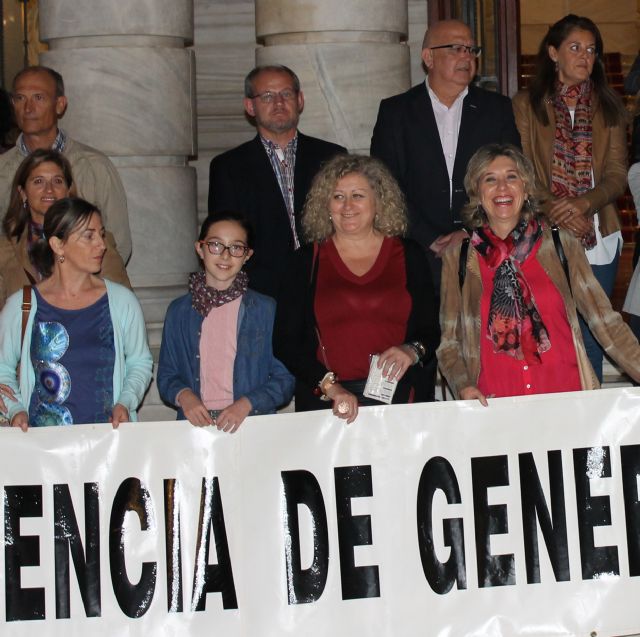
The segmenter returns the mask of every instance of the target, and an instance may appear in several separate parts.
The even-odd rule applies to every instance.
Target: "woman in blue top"
[[[178,408],[178,419],[187,418],[192,424],[200,426],[214,424],[221,430],[234,433],[248,415],[274,413],[277,408],[289,402],[293,394],[294,378],[272,353],[272,333],[275,310],[275,300],[247,288],[247,275],[241,268],[252,255],[253,236],[249,223],[239,213],[227,212],[209,216],[203,223],[195,249],[202,262],[203,271],[192,273],[189,282],[189,293],[173,301],[169,308],[165,319],[157,377],[157,383],[162,399]]]
[[[147,345],[145,325],[140,306],[132,292],[120,285],[98,277],[106,249],[101,213],[91,204],[79,198],[63,198],[50,207],[44,219],[44,235],[37,240],[32,250],[32,258],[45,279],[31,290],[31,308],[22,340],[22,290],[9,298],[0,316],[0,382],[12,390],[14,396],[5,396],[7,415],[11,425],[27,430],[28,426],[62,425],[86,423],[111,422],[115,428],[123,421],[135,420],[137,408],[151,379],[152,358]],[[19,379],[15,373],[19,362],[20,369]]]

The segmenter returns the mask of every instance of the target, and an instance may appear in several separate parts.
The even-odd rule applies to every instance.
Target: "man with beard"
[[[520,140],[510,101],[507,97],[472,86],[480,51],[468,26],[456,19],[437,22],[427,30],[423,42],[422,59],[428,75],[425,81],[402,94],[381,101],[371,144],[371,154],[383,160],[397,178],[407,198],[409,213],[409,236],[423,245],[429,260],[436,290],[440,290],[441,256],[446,248],[461,242],[466,235],[462,227],[460,212],[467,199],[463,184],[469,158],[482,146],[489,143],[510,143],[520,147]]]
[[[256,66],[245,78],[244,108],[248,116],[255,121],[257,132],[255,138],[214,158],[210,165],[208,208],[210,212],[235,210],[244,213],[255,230],[254,254],[246,265],[250,287],[269,296],[276,296],[290,254],[299,247],[302,240],[300,232],[300,214],[312,180],[322,163],[347,149],[332,143],[304,135],[297,130],[299,118],[304,106],[304,98],[297,75],[285,65]]]

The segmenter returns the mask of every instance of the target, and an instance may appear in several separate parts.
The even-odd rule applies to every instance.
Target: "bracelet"
[[[332,385],[336,383],[338,379],[337,375],[334,372],[328,371],[318,383],[316,388],[314,388],[314,394],[318,396],[322,400],[327,401],[331,399],[327,395],[328,386]]]
[[[415,359],[413,365],[417,364],[426,354],[426,349],[422,343],[418,341],[414,341],[404,344],[409,348],[410,348],[415,355]]]

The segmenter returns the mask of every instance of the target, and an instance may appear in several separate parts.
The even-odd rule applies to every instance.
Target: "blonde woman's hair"
[[[521,212],[521,218],[527,220],[541,216],[542,212],[539,186],[537,185],[534,168],[530,160],[518,149],[514,146],[509,144],[489,144],[478,149],[469,162],[464,180],[464,185],[469,201],[463,208],[461,214],[464,225],[471,230],[478,228],[487,223],[487,217],[480,200],[480,182],[492,162],[499,157],[507,157],[515,163],[517,171],[524,184],[524,189],[527,196]]]
[[[386,236],[402,236],[406,234],[408,221],[404,197],[398,184],[384,164],[379,160],[369,156],[350,154],[340,154],[326,163],[315,176],[306,199],[302,215],[302,227],[304,238],[310,242],[321,242],[333,234],[335,230],[330,217],[329,204],[337,183],[342,178],[350,174],[359,174],[366,178],[376,197],[376,213],[374,219],[374,229]]]

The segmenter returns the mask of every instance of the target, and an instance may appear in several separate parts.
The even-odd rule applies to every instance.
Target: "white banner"
[[[171,422],[127,424],[115,432],[107,425],[0,431],[0,456],[5,538],[1,561],[0,634],[14,636],[235,636],[375,637],[530,635],[626,635],[640,631],[640,479],[640,392],[632,388],[490,401],[488,409],[475,402],[365,408],[351,427],[324,412],[249,418],[235,436]]]

